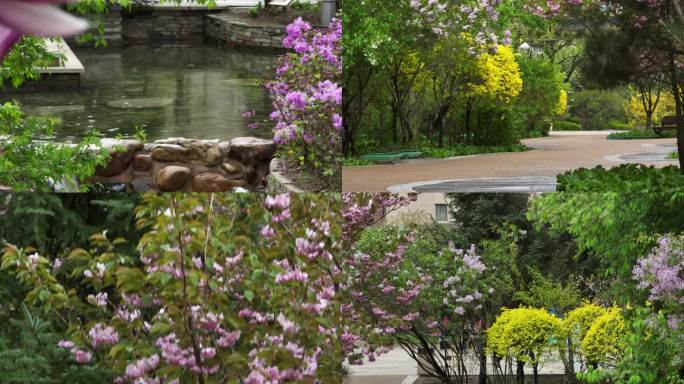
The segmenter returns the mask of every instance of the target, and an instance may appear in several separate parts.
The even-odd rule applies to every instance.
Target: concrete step
[[[279,6],[286,7],[290,5],[293,1],[294,0],[271,0],[269,3],[269,5],[274,6]]]

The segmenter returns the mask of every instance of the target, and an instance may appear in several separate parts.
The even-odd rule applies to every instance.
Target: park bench
[[[671,130],[682,129],[684,126],[684,121],[679,121],[678,125],[678,120],[676,116],[666,116],[662,118],[660,126],[654,126],[654,132],[659,135],[665,130]]]

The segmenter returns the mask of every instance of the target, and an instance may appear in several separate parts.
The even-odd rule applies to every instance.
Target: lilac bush
[[[271,383],[341,383],[340,304],[337,293],[339,269],[333,261],[341,246],[340,201],[338,197],[321,194],[277,195],[273,196],[232,194],[151,194],[137,208],[139,229],[145,229],[135,255],[120,253],[117,245],[125,243],[125,239],[108,239],[104,233],[91,237],[92,250],[76,249],[68,255],[57,269],[51,269],[55,260],[8,245],[0,266],[34,289],[27,295],[27,303],[57,313],[69,327],[68,338],[58,343],[78,363],[112,371],[114,383],[197,384],[224,383],[260,384]],[[78,282],[79,293],[62,285],[71,282]]]
[[[287,172],[293,174],[308,174],[323,179],[322,189],[336,188],[341,183],[340,162],[342,119],[340,110],[342,102],[342,67],[340,39],[342,35],[342,26],[340,20],[334,18],[328,29],[314,30],[310,24],[299,18],[287,27],[287,35],[282,46],[293,51],[281,58],[275,79],[267,84],[273,100],[274,110],[269,117],[275,122],[274,139],[279,147],[279,157],[283,162]]]
[[[649,299],[655,301],[660,301],[680,304],[684,306],[684,246],[683,248],[684,237],[674,237],[670,235],[665,235],[658,240],[658,244],[647,257],[639,259],[633,269],[633,278],[639,282],[638,287],[644,289],[648,289],[650,293]]]

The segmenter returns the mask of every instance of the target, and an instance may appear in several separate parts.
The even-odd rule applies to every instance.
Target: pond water
[[[135,46],[121,49],[73,49],[87,70],[81,77],[80,92],[24,94],[12,96],[22,103],[27,113],[53,116],[61,119],[62,123],[56,131],[57,141],[73,141],[94,128],[106,137],[132,136],[140,126],[146,131],[148,140],[173,137],[208,139],[228,139],[241,136],[271,137],[271,126],[267,123],[261,123],[270,113],[271,104],[268,93],[260,83],[273,76],[278,55],[233,50],[211,46],[182,47],[168,46],[159,47]],[[259,126],[255,129],[247,128],[248,121],[241,114],[255,110]]]

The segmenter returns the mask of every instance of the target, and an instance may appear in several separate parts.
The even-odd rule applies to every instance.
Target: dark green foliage
[[[574,171],[559,177],[560,188],[563,193],[547,194],[532,200],[529,216],[537,229],[546,228],[553,234],[566,234],[572,236],[580,251],[589,254],[595,265],[594,270],[606,277],[621,279],[621,283],[613,286],[616,295],[624,302],[633,301],[637,294],[635,290],[636,283],[631,277],[632,269],[637,259],[646,255],[654,245],[659,236],[666,233],[678,234],[684,231],[684,180],[676,167],[659,168],[631,165],[624,165],[607,171],[601,168]]]
[[[572,116],[581,120],[581,125],[583,130],[594,130],[615,129],[610,127],[611,121],[624,122],[628,120],[624,109],[624,105],[628,100],[628,94],[624,91],[584,90],[569,95],[569,112]]]
[[[435,158],[445,158],[449,157],[471,155],[489,153],[512,152],[522,152],[528,150],[529,148],[520,144],[511,144],[507,145],[484,146],[466,145],[459,145],[443,148],[425,147],[420,150],[425,153],[426,157]]]
[[[20,41],[8,54],[0,63],[0,88],[4,88],[8,84],[15,88],[20,87],[26,80],[35,80],[40,78],[39,70],[52,64],[58,57],[51,53],[47,52],[44,40],[41,38],[33,36],[25,36]]]
[[[527,221],[525,216],[529,197],[525,194],[487,193],[479,193],[465,194],[451,193],[445,195],[449,208],[457,222],[458,230],[462,235],[465,243],[460,245],[465,247],[471,244],[478,244],[483,238],[492,239],[500,237],[498,229],[503,223],[512,224],[519,228],[525,228]]]
[[[98,384],[111,382],[114,376],[111,372],[89,366],[83,366],[75,362],[68,351],[58,347],[57,343],[66,336],[63,331],[57,332],[52,322],[35,316],[22,304],[20,313],[16,313],[13,319],[7,321],[3,320],[0,330],[0,382],[8,384],[56,384],[61,383],[68,384]]]
[[[581,124],[570,121],[569,121],[558,120],[553,122],[553,130],[556,131],[577,131],[582,130],[582,128]]]
[[[89,237],[93,234],[107,230],[111,238],[120,237],[128,238],[132,248],[139,238],[134,225],[134,208],[141,196],[134,194],[114,194],[100,195],[92,193],[88,194],[19,194],[0,195],[0,201],[5,201],[5,207],[0,215],[0,245],[8,243],[21,247],[33,246],[41,253],[57,256],[65,250],[85,246]]]
[[[675,200],[684,198],[684,178],[677,167],[671,166],[658,169],[652,166],[647,166],[639,164],[624,164],[607,170],[600,166],[592,169],[583,168],[567,172],[558,176],[558,190],[562,192],[607,192],[630,193],[657,193],[664,198],[668,196]]]
[[[18,105],[11,103],[0,104],[0,137],[6,137],[0,143],[2,154],[0,158],[0,185],[8,187],[15,191],[51,191],[56,183],[64,182],[70,184],[75,184],[74,179],[84,180],[94,175],[97,166],[104,165],[109,157],[109,152],[99,146],[99,139],[95,136],[95,132],[76,145],[68,145],[45,142],[45,138],[51,137],[54,129],[57,124],[57,120],[43,117],[29,117],[23,113]],[[81,185],[81,189],[87,188]]]
[[[657,134],[651,130],[630,130],[626,132],[612,133],[607,136],[608,139],[642,139],[665,138],[671,138],[676,137],[676,131],[670,130],[663,131],[659,134]]]
[[[573,238],[566,233],[553,233],[544,228],[535,228],[532,222],[528,221],[527,212],[530,197],[526,194],[494,193],[483,193],[479,194],[446,194],[452,216],[456,218],[456,226],[452,231],[452,238],[461,248],[473,244],[477,245],[493,241],[503,241],[505,237],[515,238],[518,255],[516,259],[517,267],[521,272],[521,277],[525,282],[535,277],[529,271],[529,267],[545,275],[563,281],[582,275],[590,276],[596,273],[597,260],[584,252],[579,252]]]
[[[609,121],[607,125],[607,129],[614,130],[628,130],[630,129],[630,125],[626,123],[618,121]]]

